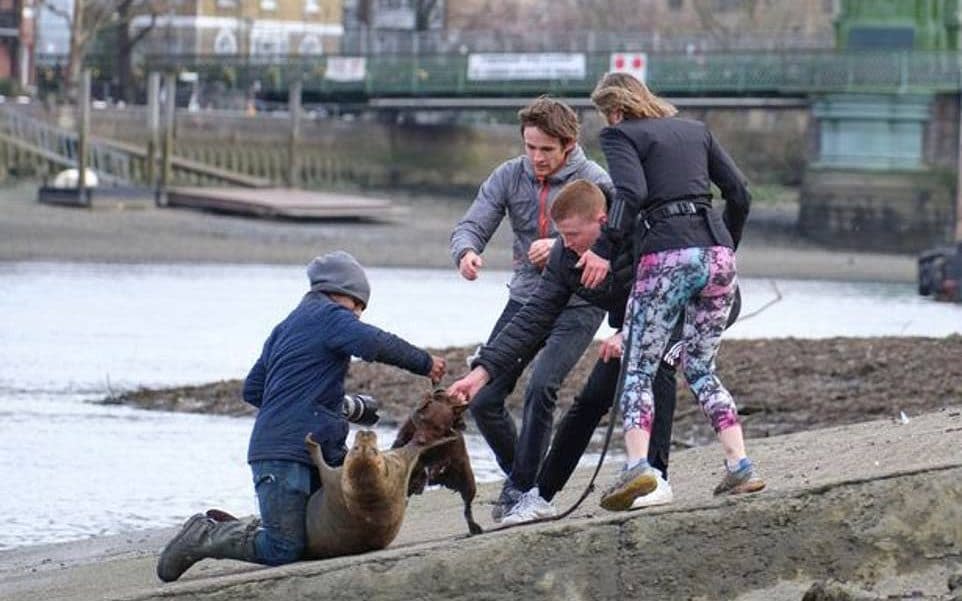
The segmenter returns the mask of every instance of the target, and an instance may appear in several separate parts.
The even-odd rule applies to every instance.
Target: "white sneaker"
[[[668,504],[673,503],[673,491],[668,481],[663,478],[659,472],[656,478],[657,482],[656,488],[651,492],[645,495],[635,498],[630,508],[637,509]]]
[[[541,497],[538,487],[534,487],[523,494],[515,505],[509,509],[502,519],[502,524],[518,524],[555,516],[557,511],[552,504]]]

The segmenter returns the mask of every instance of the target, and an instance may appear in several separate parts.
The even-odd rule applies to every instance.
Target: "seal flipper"
[[[324,460],[320,445],[314,440],[312,434],[308,433],[305,438],[305,444],[313,461],[317,467],[322,486],[328,486],[329,483],[340,483],[341,473],[340,469],[330,467]]]

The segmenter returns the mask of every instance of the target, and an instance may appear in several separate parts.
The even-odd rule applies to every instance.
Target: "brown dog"
[[[443,389],[437,389],[433,393],[427,394],[410,416],[402,425],[391,448],[400,448],[412,441],[419,448],[447,437],[455,436],[454,440],[425,451],[418,460],[409,482],[408,495],[421,494],[427,484],[437,484],[460,493],[464,504],[464,516],[471,534],[480,534],[483,530],[473,519],[471,504],[476,494],[476,484],[462,432],[465,428],[463,414],[469,405],[447,395]]]

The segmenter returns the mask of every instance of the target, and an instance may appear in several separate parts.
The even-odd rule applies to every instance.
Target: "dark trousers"
[[[604,316],[602,309],[586,306],[565,308],[554,324],[548,337],[532,365],[531,377],[524,395],[522,426],[520,436],[512,418],[505,407],[505,399],[513,390],[526,365],[520,361],[514,368],[489,382],[471,401],[471,411],[479,430],[494,453],[499,465],[515,488],[525,491],[533,487],[549,445],[558,391],[565,377],[575,365],[593,338]],[[514,299],[508,301],[489,338],[489,344],[523,305]]]
[[[541,497],[550,501],[564,486],[572,474],[589,443],[592,435],[600,420],[609,410],[614,400],[619,380],[620,360],[603,361],[599,358],[584,386],[560,422],[537,482]],[[673,418],[676,402],[675,367],[662,360],[653,382],[655,413],[648,454],[648,462],[667,476]]]

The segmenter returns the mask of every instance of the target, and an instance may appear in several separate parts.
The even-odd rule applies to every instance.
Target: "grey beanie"
[[[344,294],[361,301],[365,307],[369,304],[370,292],[370,286],[363,268],[353,256],[343,251],[335,251],[315,258],[307,265],[307,275],[309,279],[312,291]]]

